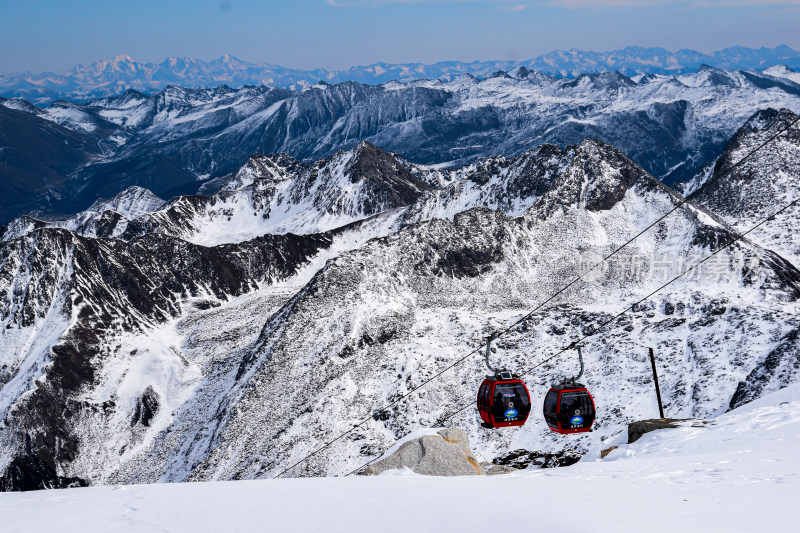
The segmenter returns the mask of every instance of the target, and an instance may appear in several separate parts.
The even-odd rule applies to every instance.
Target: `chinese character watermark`
[[[721,253],[711,256],[704,256],[697,254],[679,254],[675,255],[650,253],[618,254],[603,261],[604,256],[596,251],[585,251],[579,255],[577,266],[583,280],[591,282],[614,278],[618,280],[639,282],[649,280],[666,283],[678,277],[685,280],[701,282],[733,282],[753,279],[759,277],[761,264],[758,257],[740,250],[733,253]]]

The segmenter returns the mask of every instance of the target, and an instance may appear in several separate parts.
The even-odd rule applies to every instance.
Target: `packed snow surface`
[[[502,521],[517,530],[564,531],[751,531],[784,530],[790,522],[800,483],[800,458],[795,447],[800,435],[800,384],[795,384],[702,424],[652,432],[631,445],[621,444],[604,459],[599,459],[599,448],[572,467],[522,471],[504,475],[444,478],[427,477],[396,470],[377,477],[313,478],[101,487],[0,494],[0,530],[15,532],[40,531],[160,531],[171,532],[224,531],[386,531],[485,531]]]

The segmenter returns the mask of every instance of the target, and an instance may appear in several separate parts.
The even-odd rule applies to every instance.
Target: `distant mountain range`
[[[163,198],[196,192],[202,184],[209,193],[218,179],[233,173],[253,154],[283,153],[306,162],[330,157],[365,140],[419,164],[450,168],[493,155],[515,156],[546,143],[567,147],[593,137],[618,147],[648,172],[668,184],[689,180],[718,155],[726,142],[753,113],[766,108],[800,110],[799,73],[785,67],[733,72],[706,66],[691,74],[672,76],[645,74],[630,78],[615,72],[579,76],[575,79],[555,78],[520,67],[479,80],[468,73],[448,82],[424,80],[367,85],[354,82],[318,83],[302,91],[265,87],[189,89],[172,86],[152,96],[134,91],[85,103],[55,102],[43,110],[22,99],[0,99],[0,224],[36,209],[72,214],[132,186],[146,187]]]
[[[145,92],[159,92],[169,85],[188,87],[214,87],[225,84],[235,87],[250,85],[263,85],[291,89],[303,89],[321,80],[330,83],[353,81],[368,84],[379,84],[394,80],[441,79],[449,81],[465,73],[484,78],[500,70],[507,71],[520,67],[558,77],[574,78],[582,74],[616,71],[628,76],[645,73],[674,75],[695,72],[702,64],[728,70],[755,69],[761,70],[777,64],[800,69],[800,53],[785,45],[756,49],[737,46],[706,54],[686,48],[675,52],[660,48],[627,47],[619,50],[600,52],[575,50],[555,51],[524,61],[445,61],[432,64],[416,63],[390,64],[383,62],[341,70],[316,69],[312,70],[291,69],[277,65],[250,63],[226,54],[212,61],[181,57],[169,58],[158,64],[137,61],[123,54],[109,60],[97,61],[88,66],[79,65],[65,74],[23,72],[0,75],[0,96],[24,98],[38,105],[46,105],[58,99],[77,101],[120,94],[129,89]]]

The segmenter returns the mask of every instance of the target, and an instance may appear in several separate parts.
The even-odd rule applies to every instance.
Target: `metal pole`
[[[661,397],[659,384],[658,380],[653,348],[650,346],[649,351],[650,359],[652,368],[655,387],[657,397],[660,416],[661,419],[665,419]]]

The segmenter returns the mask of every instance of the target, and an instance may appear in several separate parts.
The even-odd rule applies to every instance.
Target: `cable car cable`
[[[433,376],[410,390],[399,398],[379,409],[370,413],[370,415],[354,425],[353,427],[322,446],[297,462],[278,473],[274,478],[280,477],[285,473],[306,460],[352,432],[376,416],[396,405],[424,386],[455,366],[459,364],[474,354],[480,351],[481,347],[470,352]]]
[[[570,345],[535,365],[523,371],[520,376],[528,374],[539,367],[554,359],[566,351],[573,349],[573,345],[579,344],[586,339],[595,335],[607,326],[615,321],[677,280],[698,267],[708,260],[737,242],[756,229],[795,205],[800,204],[800,197],[799,197],[762,220],[757,224],[746,231],[738,235],[729,242],[719,248],[685,271],[679,274],[636,302],[626,307],[610,319],[600,324],[590,333],[585,335]],[[471,400],[447,415],[437,419],[437,426],[442,424],[456,415],[475,405],[475,401]],[[370,465],[382,456],[384,453],[346,474],[345,477],[350,475]],[[397,440],[401,439],[412,433],[408,432]]]
[[[530,312],[503,330],[496,333],[496,337],[500,336],[517,326],[559,295],[609,259],[621,250],[630,244],[643,234],[677,210],[686,204],[688,201],[685,197],[671,209],[616,249],[601,259],[588,270],[584,272],[535,308]],[[726,176],[767,144],[790,129],[800,121],[800,117],[786,127],[770,137],[730,167],[707,182],[703,186],[712,184]]]
[[[638,233],[570,282],[537,306],[531,311],[504,329],[494,333],[494,337],[498,338],[511,330],[529,318],[543,307],[595,269],[631,243],[654,226],[687,203],[687,198],[682,198],[673,208]],[[281,476],[290,470],[354,431],[371,419],[402,401],[421,388],[481,350],[484,346],[480,346],[454,362],[450,365],[413,388],[396,400],[375,411],[348,430],[320,447],[274,476],[276,478]],[[773,140],[790,129],[800,121],[800,117],[770,137],[755,148],[730,167],[710,180],[704,186],[717,181],[728,174]]]

